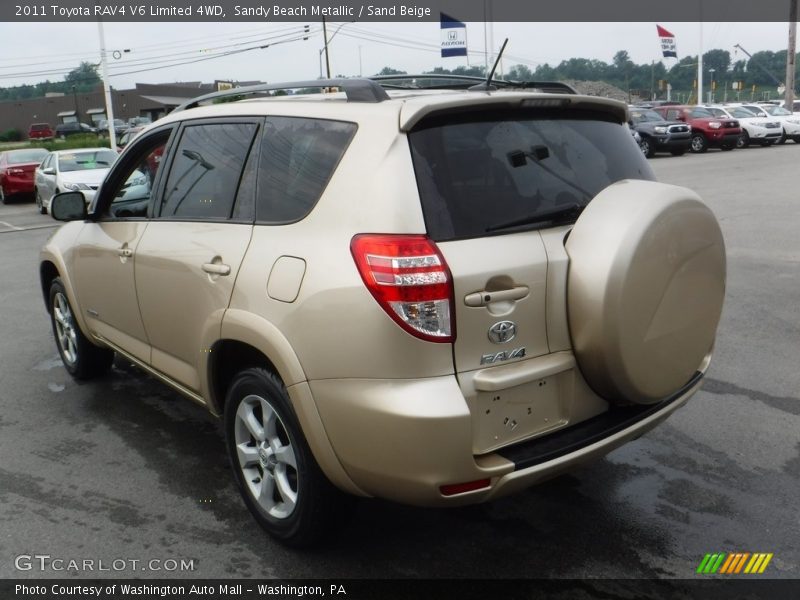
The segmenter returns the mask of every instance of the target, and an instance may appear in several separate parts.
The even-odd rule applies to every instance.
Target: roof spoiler
[[[461,89],[468,90],[478,84],[488,84],[498,89],[526,89],[550,93],[577,94],[576,89],[564,82],[548,81],[521,81],[498,79],[492,79],[488,82],[483,78],[476,76],[428,73],[415,75],[386,75],[369,77],[373,81],[377,82],[383,87],[393,89]],[[486,91],[482,87],[480,91]]]

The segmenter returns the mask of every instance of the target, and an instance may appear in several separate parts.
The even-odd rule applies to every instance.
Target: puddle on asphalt
[[[40,371],[47,371],[52,369],[58,367],[62,366],[62,362],[59,356],[57,354],[56,357],[42,361],[33,367],[33,370]]]
[[[48,387],[50,391],[55,393],[63,391],[65,389],[65,385],[62,384],[50,383],[49,382]]]

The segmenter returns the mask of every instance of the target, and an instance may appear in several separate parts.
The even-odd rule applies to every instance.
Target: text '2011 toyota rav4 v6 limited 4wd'
[[[41,253],[41,282],[59,352],[68,371],[81,380],[108,370],[115,351],[224,419],[227,449],[244,502],[264,529],[289,544],[308,544],[335,521],[348,495],[380,497],[417,505],[454,506],[494,499],[596,458],[643,434],[684,404],[698,388],[709,363],[724,296],[726,252],[715,215],[690,190],[658,183],[627,129],[627,106],[607,99],[533,90],[388,90],[372,80],[331,80],[283,87],[339,86],[339,93],[271,97],[202,106],[198,100],[155,123],[129,144],[107,177],[87,213],[81,194],[63,193],[53,199],[52,216],[69,222],[54,234]]]

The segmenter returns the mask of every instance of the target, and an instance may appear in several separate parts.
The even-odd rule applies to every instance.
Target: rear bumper
[[[23,176],[9,175],[3,180],[2,184],[4,192],[7,196],[18,194],[33,194],[34,188],[33,180],[32,176]]]
[[[684,387],[673,395],[653,405],[615,408],[574,425],[479,456],[473,454],[471,416],[455,377],[441,377],[418,380],[329,380],[309,382],[313,397],[330,443],[345,472],[357,487],[369,495],[411,504],[427,506],[452,506],[484,502],[524,488],[596,459],[650,430],[684,404],[699,389],[708,360]],[[489,484],[477,490],[448,496],[441,494],[440,486],[470,482],[487,479]]]

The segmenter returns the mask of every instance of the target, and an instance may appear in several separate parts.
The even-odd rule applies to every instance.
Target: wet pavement
[[[37,279],[38,250],[52,230],[50,217],[37,215],[32,203],[0,206],[0,499],[0,577],[241,577],[332,578],[691,577],[706,552],[774,552],[767,576],[800,578],[800,361],[800,205],[795,184],[800,145],[785,146],[651,160],[660,180],[695,188],[720,218],[729,253],[729,282],[715,358],[702,391],[660,427],[589,466],[493,504],[459,509],[418,509],[375,500],[359,502],[340,535],[315,552],[299,552],[280,547],[259,530],[239,499],[225,454],[220,424],[203,410],[119,359],[109,376],[91,383],[75,383],[60,366]],[[75,561],[93,560],[91,570],[17,569],[15,557],[36,554]],[[191,561],[191,570],[171,570],[172,561]],[[112,569],[99,572],[99,561]]]

